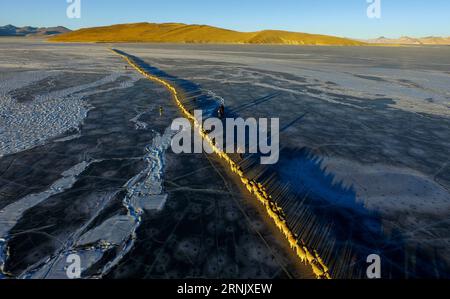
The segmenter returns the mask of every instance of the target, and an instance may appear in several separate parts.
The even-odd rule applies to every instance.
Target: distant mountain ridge
[[[51,38],[50,41],[61,42],[144,42],[167,43],[205,43],[228,44],[261,44],[306,45],[331,45],[354,46],[364,45],[364,42],[339,37],[324,35],[302,33],[277,30],[266,30],[254,32],[241,32],[204,25],[189,25],[178,23],[165,23],[161,24],[149,23],[134,23],[82,29],[70,32]]]
[[[62,26],[52,27],[34,27],[28,26],[22,27],[18,27],[11,25],[4,26],[0,26],[0,36],[30,36],[28,37],[35,36],[52,36],[64,33],[70,32],[71,30],[67,28]]]
[[[420,38],[414,38],[406,36],[404,36],[397,39],[392,39],[384,37],[380,37],[376,39],[369,40],[365,40],[365,42],[375,44],[390,44],[413,45],[450,45],[450,37],[438,37],[432,36]]]

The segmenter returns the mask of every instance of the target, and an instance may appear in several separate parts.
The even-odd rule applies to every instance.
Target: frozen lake
[[[280,162],[270,169],[289,192],[277,199],[291,221],[298,224],[299,234],[310,245],[320,250],[337,277],[362,277],[366,255],[376,253],[382,256],[384,275],[395,277],[449,277],[450,229],[450,47],[317,47],[118,44],[114,45],[52,44],[33,40],[0,39],[0,181],[0,222],[9,223],[0,232],[0,247],[9,248],[0,258],[6,273],[26,277],[62,277],[65,253],[77,252],[87,261],[85,276],[166,278],[171,277],[246,278],[309,277],[308,269],[299,265],[264,215],[215,158],[202,155],[177,156],[161,144],[171,120],[180,116],[167,91],[124,67],[124,62],[106,50],[114,47],[140,58],[149,65],[212,92],[224,99],[227,115],[246,117],[279,117],[281,126],[280,144],[282,148]],[[148,152],[159,153],[147,159],[158,162],[156,167],[145,159]],[[150,207],[142,203],[141,196],[152,201]],[[160,106],[165,107],[163,116],[157,112]]]

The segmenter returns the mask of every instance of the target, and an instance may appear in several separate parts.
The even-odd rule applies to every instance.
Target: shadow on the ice
[[[250,109],[269,101],[275,99],[279,94],[280,96],[281,92],[275,92],[273,93],[259,98],[249,102],[247,102],[234,108],[229,111],[230,114],[236,114],[244,110]]]
[[[277,164],[270,166],[260,166],[258,155],[247,156],[241,163],[251,178],[256,178],[259,182],[263,182],[274,199],[283,209],[289,226],[305,243],[317,249],[329,268],[334,278],[366,278],[366,271],[368,266],[367,257],[372,254],[378,254],[381,258],[381,269],[383,278],[437,278],[448,277],[448,266],[437,260],[439,254],[430,252],[422,248],[415,248],[411,251],[401,232],[397,231],[386,233],[383,228],[381,215],[377,212],[366,209],[363,198],[358,198],[353,185],[347,185],[337,179],[335,175],[324,166],[324,161],[306,148],[282,148],[280,152],[280,158]],[[300,117],[292,122],[299,121]]]
[[[115,49],[113,50],[128,57],[132,60],[141,68],[148,73],[159,78],[169,82],[175,86],[182,94],[182,98],[183,104],[189,112],[193,113],[194,110],[202,110],[204,117],[210,117],[217,116],[218,109],[221,103],[215,95],[207,92],[199,85],[190,81],[171,75],[157,68],[150,65],[138,57],[131,55],[119,50]]]

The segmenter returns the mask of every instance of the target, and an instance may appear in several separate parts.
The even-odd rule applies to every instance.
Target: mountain
[[[397,39],[391,39],[383,37],[380,37],[376,39],[369,40],[365,40],[365,42],[375,44],[389,44],[412,45],[450,45],[450,37],[432,37],[434,36],[419,38],[415,38],[404,36]]]
[[[144,42],[167,43],[212,43],[235,44],[278,44],[301,45],[337,45],[352,46],[363,45],[364,43],[359,41],[331,36],[302,33],[274,30],[267,30],[255,32],[241,32],[214,27],[205,25],[189,25],[177,23],[166,23],[162,24],[146,23],[137,23],[133,24],[124,24],[102,27],[88,28],[70,32],[50,38],[50,41],[61,42]]]
[[[26,26],[27,27],[16,27],[12,25],[8,25],[4,26],[0,26],[0,36],[29,36],[27,37],[34,36],[51,36],[69,32],[72,31],[62,26],[54,27],[47,27],[49,28],[44,27],[42,28]]]

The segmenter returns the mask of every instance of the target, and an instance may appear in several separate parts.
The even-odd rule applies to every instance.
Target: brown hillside
[[[330,36],[301,33],[282,31],[270,30],[255,32],[241,32],[203,25],[190,25],[175,23],[156,24],[148,23],[138,23],[134,24],[125,24],[82,29],[57,36],[48,40],[58,42],[143,42],[166,43],[213,43],[236,44],[280,44],[303,45],[344,45],[348,46],[359,45],[363,45],[363,42],[342,38]]]

